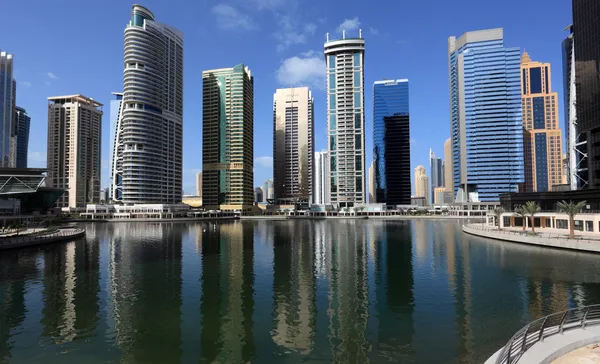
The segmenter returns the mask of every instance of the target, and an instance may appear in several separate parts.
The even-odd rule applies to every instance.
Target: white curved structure
[[[125,30],[124,67],[124,90],[117,134],[119,140],[114,143],[123,147],[115,153],[122,153],[122,201],[126,204],[161,203],[169,204],[180,203],[182,195],[182,135],[183,113],[183,34],[175,28],[156,22],[152,13],[143,6],[133,5],[130,22]]]
[[[328,145],[331,176],[329,186],[329,195],[331,203],[339,207],[349,207],[366,202],[365,185],[365,137],[364,88],[364,61],[365,41],[360,30],[359,38],[345,38],[345,31],[341,40],[329,40],[329,34],[324,45],[324,52],[327,70],[327,105]]]

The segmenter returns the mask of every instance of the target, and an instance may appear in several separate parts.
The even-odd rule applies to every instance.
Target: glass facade
[[[16,168],[27,168],[28,150],[29,137],[30,129],[30,122],[31,120],[25,109],[16,106],[17,137],[16,144]]]
[[[592,0],[573,0],[573,25],[577,97],[576,108],[578,141],[587,142],[582,145],[578,145],[578,149],[587,154],[587,158],[582,160],[580,167],[587,170],[587,174],[582,175],[583,180],[587,181],[587,185],[578,186],[586,188],[600,188],[600,102],[598,102],[600,95],[600,70],[598,66],[600,62],[600,2]]]
[[[11,137],[17,132],[13,125],[13,120],[15,113],[16,83],[13,77],[13,56],[5,52],[0,52],[0,167],[15,167],[15,162],[14,153],[11,154]]]
[[[391,81],[376,81],[373,87],[373,136],[374,144],[375,188],[376,202],[391,205],[411,205],[410,139],[409,116],[409,85],[408,80]]]
[[[535,148],[536,180],[537,192],[545,192],[549,190],[548,181],[548,167],[547,144],[547,138],[545,133],[535,133]]]
[[[499,194],[517,191],[519,184],[524,183],[523,134],[522,130],[520,54],[519,48],[504,48],[502,28],[468,33],[457,39],[453,36],[449,40],[449,61],[451,122],[454,192],[459,201],[499,201]],[[478,39],[472,43],[468,39]]]

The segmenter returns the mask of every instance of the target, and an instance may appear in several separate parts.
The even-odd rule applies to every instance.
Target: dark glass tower
[[[581,161],[580,168],[587,169],[587,175],[583,174],[584,180],[587,176],[587,183],[578,187],[600,188],[600,102],[597,102],[600,98],[600,44],[598,40],[600,36],[600,2],[596,0],[573,0],[573,39],[575,54],[575,65],[577,98],[576,107],[578,142],[586,142],[577,148],[588,155]]]
[[[16,168],[27,168],[28,148],[30,128],[30,123],[31,119],[24,108],[18,107],[15,108],[16,112],[15,119],[17,123],[16,127],[17,131],[16,140]]]
[[[409,89],[408,80],[388,80],[375,82],[373,87],[374,107],[374,152],[375,174],[375,184],[376,202],[391,205],[410,205],[411,199],[410,142],[409,119]]]

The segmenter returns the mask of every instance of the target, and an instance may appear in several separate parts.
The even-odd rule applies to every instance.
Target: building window
[[[530,71],[530,92],[531,94],[540,93],[542,92],[542,81],[541,68],[537,67],[535,68],[531,68]]]
[[[592,232],[594,231],[593,226],[593,221],[585,221],[585,231]]]
[[[330,159],[330,172],[336,172],[337,168],[336,158],[335,156],[331,156]]]
[[[361,129],[361,115],[360,113],[356,113],[355,116],[355,129]]]
[[[362,144],[361,135],[357,134],[355,136],[355,149],[359,150],[362,149]]]
[[[333,71],[329,76],[329,89],[331,90],[335,90],[336,86],[336,75]]]
[[[361,83],[361,73],[359,71],[355,71],[354,74],[354,87],[360,87]]]
[[[574,223],[574,230],[581,231],[583,231],[583,221],[581,220],[575,220]]]
[[[332,135],[331,137],[330,135],[330,150],[334,151],[335,150],[337,149],[336,136]]]
[[[356,155],[355,158],[355,170],[357,171],[361,171],[362,169],[362,157],[360,155]]]
[[[333,110],[336,109],[336,94],[330,94],[329,97],[329,108]]]
[[[328,58],[328,67],[331,68],[335,68],[335,65],[336,59],[335,55],[329,55]]]
[[[561,219],[557,219],[556,222],[556,228],[559,229],[568,229],[568,220]]]
[[[332,130],[336,130],[337,125],[336,114],[330,114],[330,129]]]
[[[355,53],[354,54],[354,64],[355,68],[357,66],[361,66],[361,63],[360,54],[361,53],[357,52]]]
[[[361,177],[356,177],[356,191],[358,192],[362,192],[363,188],[362,189],[363,185],[362,187],[362,181]]]
[[[361,93],[359,92],[355,92],[354,95],[354,107],[357,108],[361,108]]]

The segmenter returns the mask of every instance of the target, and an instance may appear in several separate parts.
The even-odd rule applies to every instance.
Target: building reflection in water
[[[314,225],[309,223],[301,222],[297,224],[289,223],[276,224],[274,228],[273,263],[273,273],[274,327],[272,331],[272,337],[274,342],[287,351],[294,351],[304,355],[311,353],[314,344],[316,317],[316,290],[314,266],[315,258]]]
[[[413,336],[415,331],[413,325],[414,299],[413,265],[412,260],[412,230],[409,222],[380,222],[381,226],[375,236],[375,275],[378,328],[377,335],[377,348],[378,355],[384,357],[387,361],[398,362],[406,361],[414,352],[412,345]]]
[[[23,323],[28,313],[27,305],[25,300],[27,280],[35,279],[39,275],[39,270],[36,261],[36,255],[34,251],[28,250],[23,251],[5,251],[0,254],[0,363],[11,358],[11,351],[13,347],[12,341],[18,338],[13,336],[13,330]]]
[[[110,278],[114,311],[116,342],[122,353],[122,362],[159,363],[177,363],[181,361],[181,317],[182,285],[181,281],[182,269],[182,229],[174,227],[170,224],[151,224],[121,223],[111,225],[111,245]]]
[[[254,225],[236,222],[223,224],[210,224],[202,233],[202,299],[201,308],[203,319],[201,338],[202,354],[205,362],[249,362],[253,360],[253,355],[255,351],[253,335],[253,314],[254,310],[253,291],[254,278],[253,267],[254,254],[253,250],[254,238]]]

